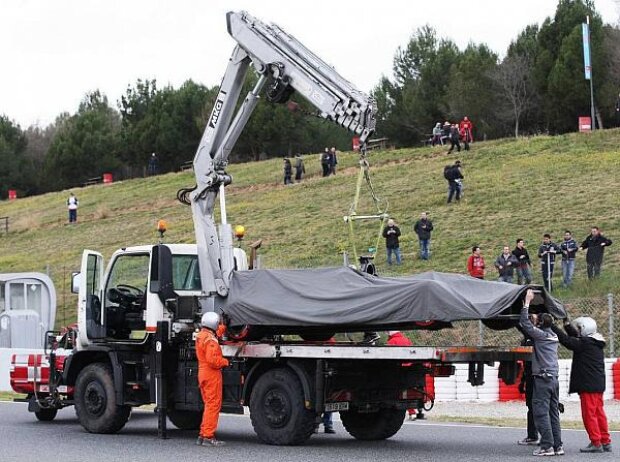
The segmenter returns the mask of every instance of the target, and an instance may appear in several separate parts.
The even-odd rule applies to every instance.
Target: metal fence
[[[511,329],[503,331],[499,331],[488,328],[481,321],[461,321],[453,323],[453,328],[434,332],[430,331],[416,331],[409,333],[415,344],[422,345],[456,346],[467,345],[490,346],[518,346],[523,338],[517,329]],[[599,332],[604,336],[607,342],[606,357],[616,357],[617,348],[620,343],[620,312],[617,297],[615,299],[613,294],[608,294],[605,298],[595,298],[563,300],[570,317],[574,319],[579,316],[589,316],[596,320]],[[561,347],[560,356],[564,358],[570,357],[571,353]]]

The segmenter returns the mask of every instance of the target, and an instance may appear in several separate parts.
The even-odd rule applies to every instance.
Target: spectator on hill
[[[580,250],[587,249],[586,258],[588,278],[591,280],[599,276],[601,270],[605,247],[612,245],[612,241],[602,235],[598,227],[595,226],[591,228],[591,235],[586,238],[580,246]]]
[[[514,255],[510,252],[510,247],[506,245],[503,248],[503,252],[497,258],[495,262],[495,266],[499,272],[499,276],[498,280],[504,282],[511,283],[513,282],[514,272],[515,269],[518,265],[518,261]]]
[[[471,121],[470,121],[466,115],[463,119],[459,124],[459,130],[461,138],[464,143],[464,148],[467,152],[470,149],[469,144],[473,142],[473,125]]]
[[[551,293],[552,290],[552,279],[554,270],[556,254],[560,253],[560,249],[558,245],[551,241],[551,234],[544,234],[543,239],[543,243],[539,246],[538,256],[540,259],[541,265],[541,269],[544,285]]]
[[[431,145],[434,146],[438,144],[443,146],[441,122],[437,122],[432,132]]]
[[[300,183],[305,173],[305,168],[302,156],[298,153],[295,157],[295,180]]]
[[[290,161],[288,158],[284,158],[284,183],[285,185],[292,184],[292,166]]]
[[[615,111],[616,127],[620,127],[620,93],[619,93],[615,106]]]
[[[392,252],[396,258],[396,264],[399,265],[401,264],[401,256],[399,246],[399,237],[401,234],[399,227],[395,223],[394,219],[389,219],[387,225],[383,231],[383,236],[386,240],[387,257],[387,261],[388,265],[392,265]]]
[[[486,272],[484,259],[481,254],[481,249],[478,245],[472,247],[472,255],[469,256],[467,263],[467,268],[470,276],[479,279],[484,279],[484,278]]]
[[[430,219],[428,219],[426,212],[422,212],[419,220],[415,223],[414,227],[414,231],[418,236],[420,248],[420,258],[423,260],[428,260],[430,256],[430,252],[431,232],[434,230],[433,225]]]
[[[518,280],[518,284],[529,284],[532,282],[531,271],[531,261],[527,250],[524,246],[524,240],[520,238],[516,240],[516,246],[512,253],[517,258],[518,264],[516,268]]]
[[[453,165],[447,166],[444,169],[444,177],[448,182],[449,190],[447,203],[451,203],[454,196],[456,197],[456,201],[459,201],[461,197],[461,181],[464,177],[461,171],[461,163],[458,159]]]
[[[70,192],[70,195],[66,202],[69,216],[69,223],[71,223],[75,224],[77,221],[77,211],[79,203],[78,199],[77,198],[74,194],[75,193]]]
[[[570,231],[566,229],[564,236],[564,240],[560,245],[560,249],[562,253],[562,262],[561,260],[563,279],[563,287],[568,287],[571,285],[575,267],[575,257],[578,250],[578,243],[574,240]]]
[[[442,127],[441,138],[442,144],[446,144],[450,139],[450,132],[451,126],[450,122],[446,121],[445,121]]]
[[[457,152],[460,152],[461,148],[459,139],[460,137],[458,128],[456,124],[453,124],[450,129],[450,139],[451,145],[449,151],[448,149],[448,154],[452,152],[455,146],[456,146],[457,150]]]
[[[337,157],[336,148],[332,147],[330,151],[330,165],[329,163],[330,169],[330,174],[335,176],[336,172],[336,165],[338,164]]]
[[[326,147],[320,158],[322,169],[322,177],[326,177],[330,174],[331,154],[328,147]]]
[[[158,159],[155,152],[153,152],[150,157],[148,163],[148,168],[147,166],[149,176],[157,175],[158,173]]]

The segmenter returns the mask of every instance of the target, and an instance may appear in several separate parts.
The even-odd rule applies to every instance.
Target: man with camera
[[[536,456],[544,456],[563,455],[564,451],[561,436],[559,412],[559,383],[558,378],[559,372],[558,353],[559,341],[558,337],[551,328],[553,324],[553,318],[550,314],[530,315],[529,306],[534,297],[534,291],[529,289],[526,294],[520,318],[520,325],[525,335],[533,341],[532,372],[534,385],[533,390],[532,403],[535,425],[540,435],[540,447],[532,453]]]

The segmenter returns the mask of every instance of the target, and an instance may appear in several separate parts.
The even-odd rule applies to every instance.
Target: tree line
[[[557,134],[576,130],[578,116],[590,115],[589,83],[584,77],[581,23],[590,15],[593,79],[598,127],[605,127],[611,123],[620,86],[620,30],[617,25],[604,25],[591,0],[559,0],[555,14],[540,25],[528,25],[511,43],[502,59],[485,44],[470,44],[462,51],[450,39],[440,38],[432,27],[425,26],[415,31],[410,40],[395,52],[392,78],[383,77],[372,91],[378,106],[377,136],[387,137],[396,146],[413,146],[424,140],[437,122],[456,121],[467,115],[475,124],[474,137],[478,139],[546,133]],[[189,80],[179,88],[168,86],[159,89],[156,80],[145,79],[129,86],[114,107],[98,89],[85,95],[74,114],[62,113],[47,127],[31,126],[24,130],[7,116],[0,116],[0,197],[5,198],[9,189],[16,189],[21,196],[74,187],[105,172],[112,172],[118,178],[142,176],[151,152],[157,153],[160,172],[173,171],[193,157],[218,92],[218,87],[207,87]],[[264,102],[257,107],[231,155],[231,161],[243,161],[302,153],[320,152],[327,146],[336,146],[339,150],[351,149],[351,134],[312,115],[313,106],[297,97],[298,110],[291,112],[289,106]],[[249,74],[243,94],[247,93],[257,78]]]

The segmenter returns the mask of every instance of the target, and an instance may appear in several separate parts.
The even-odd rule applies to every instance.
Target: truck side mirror
[[[81,283],[81,273],[79,272],[72,272],[71,279],[71,293],[78,294]]]
[[[165,306],[166,300],[176,298],[176,293],[174,292],[172,276],[172,254],[170,249],[165,245],[159,244],[152,247],[149,292],[156,293]]]

